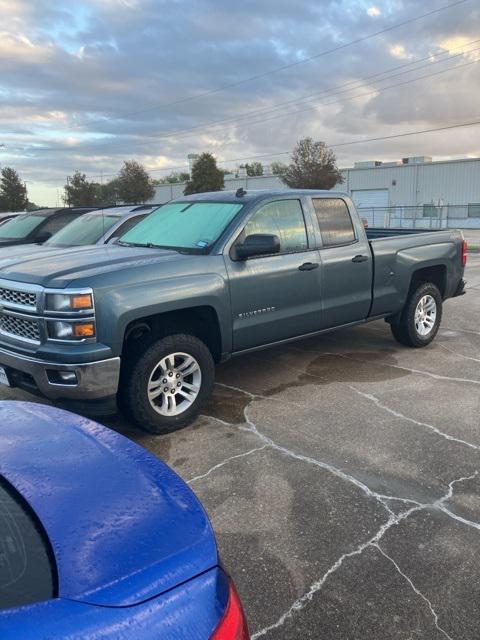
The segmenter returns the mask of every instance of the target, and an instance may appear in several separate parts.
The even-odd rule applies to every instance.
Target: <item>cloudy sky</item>
[[[50,0],[0,0],[0,166],[13,165],[27,182],[31,199],[39,204],[55,205],[67,176],[77,169],[104,181],[117,172],[125,159],[139,159],[157,178],[186,164],[186,154],[212,150],[224,167],[235,167],[237,159],[264,155],[263,161],[284,160],[297,139],[308,135],[333,144],[480,120],[480,3],[476,0],[311,0],[75,0],[54,3]],[[362,159],[396,159],[409,155],[431,155],[437,158],[480,156],[480,126],[336,148],[341,167]],[[396,26],[428,12],[456,5],[402,26]]]

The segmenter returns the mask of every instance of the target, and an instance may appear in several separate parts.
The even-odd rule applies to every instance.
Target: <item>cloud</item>
[[[187,153],[211,150],[222,160],[290,150],[297,139],[308,134],[331,143],[453,123],[472,116],[480,97],[480,74],[476,64],[396,88],[390,86],[429,73],[429,67],[416,72],[414,63],[401,77],[399,66],[432,56],[431,62],[444,59],[430,73],[477,60],[479,52],[468,43],[478,38],[480,10],[473,1],[327,55],[317,55],[427,11],[415,0],[385,0],[380,9],[361,0],[271,0],[228,3],[217,0],[81,0],[56,6],[49,0],[0,0],[0,123],[2,144],[1,161],[16,167],[28,182],[34,198],[63,187],[66,175],[78,168],[90,175],[114,174],[126,158],[137,158],[153,170],[185,165]],[[480,154],[480,149],[471,131],[338,149],[339,161],[343,166],[363,157],[389,158],[416,155]],[[275,73],[267,72],[313,56],[312,60]],[[465,50],[463,57],[448,61],[448,51],[453,55]],[[209,123],[228,120],[215,126]]]
[[[416,57],[412,54],[408,54],[406,50],[404,45],[400,44],[395,44],[390,46],[389,53],[394,57],[403,60],[413,59]]]
[[[2,71],[10,69],[15,70],[21,65],[36,65],[47,64],[53,55],[53,48],[47,44],[41,45],[34,44],[26,35],[16,35],[0,30],[0,58]]]

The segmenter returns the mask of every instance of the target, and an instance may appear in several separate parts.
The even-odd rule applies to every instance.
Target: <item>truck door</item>
[[[225,258],[230,285],[233,331],[233,350],[237,351],[312,332],[320,328],[321,317],[319,251],[310,247],[302,205],[300,199],[280,199],[261,206],[251,217],[234,244],[243,242],[246,237],[253,234],[274,234],[280,239],[280,254],[252,257],[240,261],[230,252]]]
[[[367,317],[370,309],[373,272],[373,260],[369,244],[358,216],[353,218],[346,201],[340,198],[312,198],[313,205],[321,236],[322,246],[320,250],[322,283],[322,328],[328,328],[361,320]]]

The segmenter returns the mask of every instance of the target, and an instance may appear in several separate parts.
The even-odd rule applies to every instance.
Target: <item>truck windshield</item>
[[[19,239],[24,238],[43,222],[45,220],[45,216],[35,215],[20,215],[2,225],[0,231],[0,239]]]
[[[52,236],[45,244],[49,246],[64,246],[69,247],[95,244],[113,225],[121,219],[118,215],[102,215],[95,213],[93,214],[86,214],[79,217]]]
[[[147,246],[157,246],[166,248],[204,251],[217,240],[242,207],[242,204],[219,202],[179,202],[165,205],[148,216],[131,230],[122,236],[120,240],[121,244],[127,244]]]

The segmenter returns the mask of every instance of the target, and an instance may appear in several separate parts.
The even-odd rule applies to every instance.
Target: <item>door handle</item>
[[[317,263],[307,262],[298,267],[298,269],[301,271],[310,271],[315,269],[318,268],[319,264]]]
[[[361,255],[357,255],[352,258],[352,262],[357,263],[365,262],[369,260],[368,256]]]

